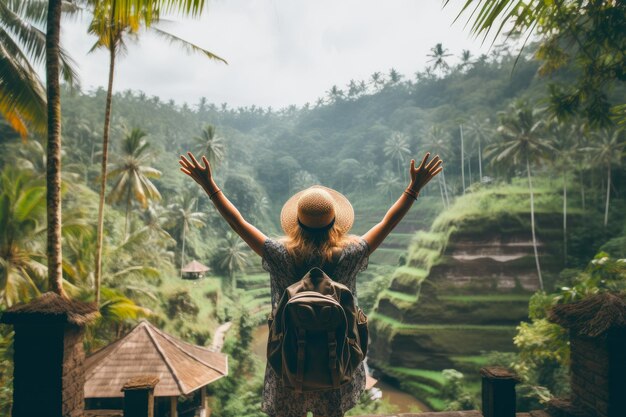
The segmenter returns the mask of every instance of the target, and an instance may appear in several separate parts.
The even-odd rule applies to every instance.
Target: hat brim
[[[324,190],[329,193],[333,201],[335,213],[335,223],[334,227],[342,234],[347,233],[352,227],[354,220],[354,211],[352,206],[348,199],[342,194],[337,191],[330,188],[319,185],[315,185],[295,194],[287,200],[282,209],[280,218],[281,222],[281,226],[284,232],[289,235],[293,232],[295,228],[299,227],[297,213],[298,201],[302,194],[311,189],[319,188]]]

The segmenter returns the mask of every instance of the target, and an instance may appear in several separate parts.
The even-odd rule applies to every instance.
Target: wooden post
[[[515,417],[516,413],[516,401],[515,386],[519,381],[516,375],[507,369],[502,367],[486,367],[479,370],[482,377],[482,410],[484,417]]]
[[[84,326],[96,318],[98,314],[95,304],[84,303],[67,299],[55,293],[49,292],[28,303],[13,306],[2,315],[0,322],[13,325],[15,330],[14,348],[13,417],[75,417],[84,415],[84,384],[85,378],[83,366],[84,357],[83,344]]]
[[[200,393],[201,399],[200,397],[201,407],[199,417],[208,417],[207,403],[206,390],[206,386],[200,389]]]
[[[143,376],[134,378],[125,383],[122,389],[124,393],[124,417],[154,417],[154,387],[159,383],[159,378],[155,376]]]
[[[177,396],[173,396],[171,397],[170,398],[170,417],[177,417],[177,404],[178,398]]]

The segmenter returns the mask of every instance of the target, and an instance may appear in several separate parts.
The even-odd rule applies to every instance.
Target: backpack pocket
[[[361,308],[357,307],[358,311],[357,318],[357,331],[358,329],[360,347],[364,358],[367,354],[369,337],[368,323],[368,319],[364,312],[363,312]]]
[[[266,353],[268,362],[276,374],[281,375],[282,369],[282,351],[281,353],[283,335],[282,332],[278,332],[274,324],[274,319],[273,312],[271,312],[268,317],[267,321],[269,330]]]

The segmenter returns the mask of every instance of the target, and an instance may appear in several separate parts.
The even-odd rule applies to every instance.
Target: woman
[[[210,165],[205,156],[201,165],[190,151],[187,157],[181,155],[180,162],[182,171],[201,185],[217,209],[232,228],[262,259],[263,268],[270,273],[272,305],[276,306],[284,290],[314,266],[320,267],[335,280],[345,285],[356,295],[356,274],[367,267],[368,258],[396,226],[408,211],[424,186],[443,169],[441,160],[438,155],[429,161],[429,152],[425,155],[419,167],[415,169],[415,160],[410,160],[410,184],[380,222],[361,237],[348,235],[354,219],[353,207],[344,196],[336,191],[322,186],[313,186],[294,195],[285,204],[281,212],[281,225],[287,236],[280,240],[271,239],[245,220],[236,208],[221,191],[213,179]],[[344,413],[356,405],[365,385],[365,370],[362,362],[354,374],[352,382],[330,391],[298,394],[282,387],[281,380],[270,367],[266,366],[262,410],[272,417],[303,417],[310,411],[317,417],[343,417]]]

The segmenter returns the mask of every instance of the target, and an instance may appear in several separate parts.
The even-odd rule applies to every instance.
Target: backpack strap
[[[303,382],[304,376],[304,372],[306,344],[306,331],[303,329],[298,329],[297,342],[298,346],[297,353],[297,369],[295,389],[297,393],[302,393]]]
[[[339,388],[339,373],[337,369],[337,344],[336,335],[334,331],[329,331],[327,334],[328,345],[329,355],[329,366],[334,388]]]

